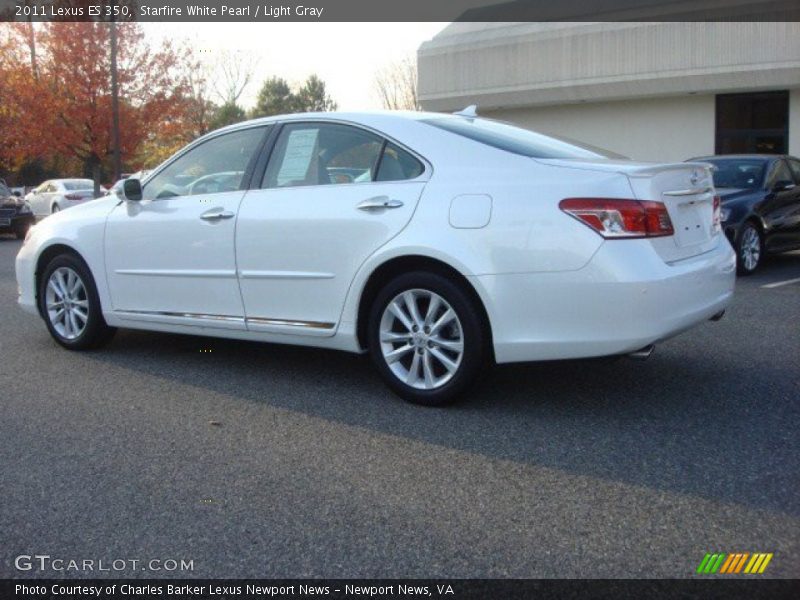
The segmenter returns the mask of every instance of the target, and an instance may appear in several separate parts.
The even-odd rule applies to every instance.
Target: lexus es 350
[[[387,384],[404,399],[427,405],[446,403],[466,390],[484,363],[565,359],[649,352],[651,345],[722,314],[733,296],[736,264],[734,252],[720,228],[719,205],[707,164],[647,164],[611,159],[598,151],[465,113],[326,113],[282,116],[245,122],[211,133],[186,147],[142,180],[126,179],[121,191],[58,214],[34,226],[16,260],[21,307],[42,317],[55,341],[69,349],[80,350],[100,346],[119,328],[133,328],[367,352]]]

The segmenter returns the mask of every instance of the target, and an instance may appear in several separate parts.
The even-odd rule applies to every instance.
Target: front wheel
[[[52,259],[41,275],[39,290],[40,311],[51,335],[58,343],[68,349],[81,350],[98,347],[110,340],[116,330],[107,326],[103,317],[97,291],[91,274],[84,262],[72,254],[62,254]]]
[[[764,252],[762,234],[752,222],[746,222],[740,230],[736,246],[737,256],[737,269],[740,275],[749,275],[755,272],[761,262]]]
[[[385,381],[394,392],[407,401],[428,406],[439,406],[456,400],[476,378],[484,362],[485,354],[485,335],[478,308],[468,294],[458,285],[441,275],[425,272],[416,272],[400,276],[388,283],[379,293],[372,307],[369,322],[369,345],[371,358]]]

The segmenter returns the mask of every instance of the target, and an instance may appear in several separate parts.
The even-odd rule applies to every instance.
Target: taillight
[[[85,196],[81,194],[74,193],[72,194],[68,194],[64,195],[65,199],[74,201],[77,200],[82,200],[87,196]]]
[[[713,199],[713,223],[712,227],[713,233],[719,233],[721,230],[721,196],[715,195]]]
[[[669,215],[664,204],[659,202],[622,199],[592,198],[569,198],[561,201],[559,207],[565,212],[581,221],[607,239],[653,237],[673,235],[674,231]]]

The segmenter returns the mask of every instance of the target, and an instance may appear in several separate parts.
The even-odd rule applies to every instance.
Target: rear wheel
[[[53,258],[42,273],[39,286],[39,295],[40,311],[51,335],[59,344],[69,349],[80,350],[98,347],[110,340],[116,330],[107,326],[103,316],[95,284],[87,266],[76,256],[69,254],[63,254]]]
[[[60,211],[60,209],[59,205],[55,204],[51,207],[51,214],[54,214]]]
[[[378,295],[372,307],[368,328],[371,358],[387,384],[399,396],[411,402],[431,406],[442,405],[456,400],[474,380],[480,371],[485,355],[485,335],[478,310],[470,297],[462,288],[443,276],[426,272],[416,272],[399,276],[386,285]]]
[[[764,253],[763,240],[760,230],[751,222],[746,222],[740,230],[736,246],[737,254],[737,265],[739,274],[744,275],[750,275],[757,269],[760,264]]]

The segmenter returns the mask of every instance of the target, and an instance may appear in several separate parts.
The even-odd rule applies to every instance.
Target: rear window
[[[502,122],[481,118],[443,117],[421,120],[425,123],[498,149],[529,157],[547,159],[590,158],[623,158],[612,152],[583,144],[540,134]]]
[[[72,191],[85,190],[93,189],[93,180],[71,180],[63,181],[64,188],[68,191]]]

